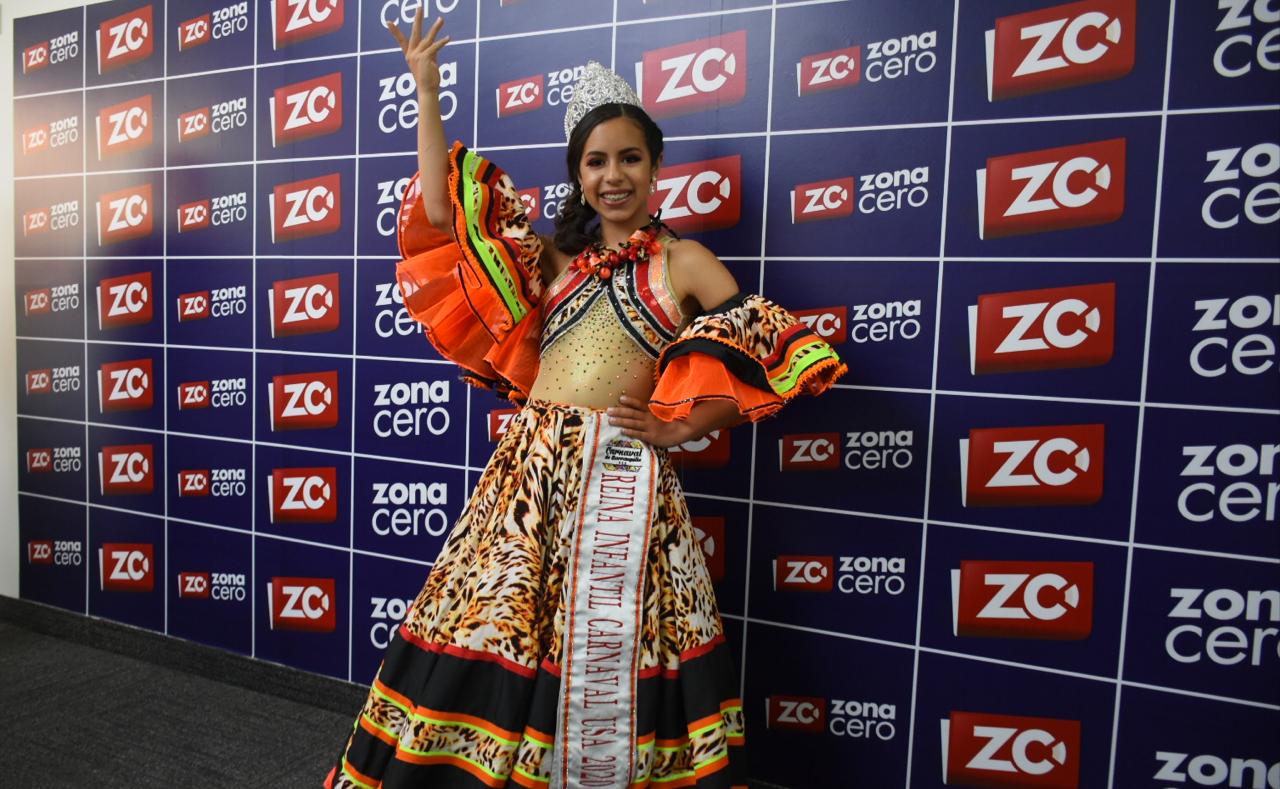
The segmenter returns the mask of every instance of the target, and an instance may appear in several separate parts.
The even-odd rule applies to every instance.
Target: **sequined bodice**
[[[531,398],[596,407],[611,407],[623,393],[644,400],[652,392],[654,363],[664,347],[674,340],[684,321],[665,269],[665,251],[643,262],[626,265],[608,280],[569,268],[550,285],[542,300],[543,321],[539,373],[530,394]]]

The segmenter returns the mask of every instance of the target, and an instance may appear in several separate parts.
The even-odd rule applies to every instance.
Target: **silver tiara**
[[[583,75],[575,85],[573,95],[567,107],[564,120],[565,137],[567,141],[578,122],[590,111],[604,104],[615,103],[629,104],[638,107],[642,106],[638,95],[624,79],[598,62],[593,60],[587,62]]]

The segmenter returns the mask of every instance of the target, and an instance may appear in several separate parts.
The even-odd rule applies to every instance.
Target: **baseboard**
[[[322,709],[351,715],[353,720],[363,703],[367,689],[359,685],[227,651],[217,648],[104,619],[74,613],[41,603],[0,595],[0,618],[32,631],[130,657],[161,666],[271,695]]]

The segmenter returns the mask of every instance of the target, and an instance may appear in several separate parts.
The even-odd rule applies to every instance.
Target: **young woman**
[[[443,355],[459,364],[467,381],[492,388],[525,405],[505,433],[388,651],[358,721],[326,785],[341,787],[745,787],[742,707],[709,576],[674,472],[664,450],[722,427],[771,414],[797,394],[823,392],[845,369],[829,346],[768,300],[741,294],[723,263],[696,241],[674,239],[646,210],[662,160],[663,136],[624,80],[593,62],[576,88],[565,121],[572,192],[557,220],[554,239],[535,235],[509,177],[460,143],[446,150],[438,109],[440,19],[422,36],[421,10],[408,37],[391,25],[419,89],[419,171],[400,210],[398,279],[408,308]]]

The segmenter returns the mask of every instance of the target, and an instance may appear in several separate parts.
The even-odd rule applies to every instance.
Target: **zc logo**
[[[28,564],[49,565],[53,564],[53,540],[33,540],[28,542]]]
[[[154,449],[152,444],[104,446],[99,452],[100,492],[104,495],[143,495],[152,493],[154,486]]]
[[[953,605],[953,633],[961,637],[1025,638],[1059,640],[1077,640],[1086,638],[1091,634],[1094,564],[1087,562],[961,561],[959,570],[951,570]]]
[[[100,589],[106,591],[151,592],[154,587],[154,546],[150,544],[104,543],[98,550]]]
[[[100,280],[97,289],[98,311],[98,324],[100,330],[111,329],[142,324],[150,322],[153,316],[152,281],[151,272],[146,271],[133,274]]]
[[[725,574],[725,518],[721,516],[693,516],[691,519],[695,537],[702,548],[711,579],[713,583],[718,583],[724,580]]]
[[[727,465],[730,457],[731,435],[728,429],[718,429],[699,439],[692,440],[669,448],[670,458],[675,466],[682,469],[705,468],[720,468]]]
[[[268,391],[272,431],[303,429],[323,429],[337,427],[339,414],[338,389],[338,371],[332,371],[274,376]]]
[[[178,475],[178,497],[206,497],[211,495],[210,482],[210,471],[206,469],[181,470]]]
[[[322,275],[275,281],[268,295],[268,301],[273,338],[333,331],[340,326],[340,281],[337,272]]]
[[[273,470],[268,480],[268,498],[271,523],[331,523],[337,519],[337,471],[335,467],[320,467],[316,468],[278,468]]]
[[[26,453],[26,469],[28,473],[43,473],[52,472],[52,448],[38,448],[36,449],[29,449]]]
[[[103,246],[150,235],[153,228],[153,217],[150,208],[152,201],[152,187],[150,182],[102,194],[95,203],[97,217],[98,245]]]
[[[976,305],[968,306],[970,333],[970,369],[974,375],[1100,366],[1110,361],[1114,353],[1115,317],[1115,286],[1113,282],[1086,285],[979,295]]]
[[[323,76],[277,88],[269,100],[273,148],[337,132],[343,124],[342,89],[342,72],[334,72]]]
[[[968,438],[960,440],[962,501],[965,506],[1021,506],[1088,505],[1099,501],[1103,492],[1104,424],[1078,424],[1074,425],[972,429]]]
[[[805,697],[781,695],[774,695],[767,698],[767,710],[766,727],[772,729],[788,729],[816,733],[826,730],[826,699],[818,697]]]
[[[497,116],[501,118],[535,110],[541,108],[544,102],[544,75],[540,73],[529,77],[521,78],[500,84],[497,89]]]
[[[834,565],[832,556],[815,556],[781,555],[772,561],[773,583],[773,590],[828,592],[832,591],[834,580]]]
[[[268,204],[271,221],[271,237],[273,243],[333,233],[341,228],[341,174],[336,172],[320,177],[277,185],[268,197]]]
[[[148,409],[152,407],[154,396],[152,358],[142,358],[133,360],[103,363],[98,372],[98,386],[100,413]]]
[[[44,41],[33,45],[23,50],[22,63],[22,72],[27,74],[46,67],[50,64],[50,50],[49,41]]]
[[[184,51],[209,42],[212,38],[210,25],[211,21],[211,14],[205,14],[178,24],[178,51]]]
[[[206,319],[210,317],[210,291],[202,291],[183,294],[178,295],[178,322],[184,322]]]
[[[333,632],[336,628],[336,581],[330,578],[273,577],[267,585],[267,593],[270,604],[270,629],[275,630],[290,630],[314,632]]]
[[[489,411],[487,419],[489,441],[497,443],[507,431],[512,421],[520,411],[512,407],[511,409],[496,409]]]
[[[798,96],[855,85],[860,81],[861,67],[860,45],[847,48],[804,56],[797,64],[797,74]]]
[[[807,327],[818,336],[832,346],[837,346],[846,342],[849,336],[848,321],[848,309],[845,305],[832,307],[803,310],[792,310],[793,314]]]
[[[841,448],[843,444],[840,433],[831,432],[814,434],[786,434],[779,441],[780,471],[811,470],[826,470],[837,469],[842,466]]]
[[[1079,721],[954,711],[941,722],[943,771],[947,785],[994,788],[1025,789],[1079,789],[1081,725]]]
[[[714,37],[683,43],[644,53],[642,61],[636,64],[637,92],[653,117],[661,118],[694,112],[710,107],[722,107],[738,103],[745,98],[747,83],[747,32],[743,30]]]
[[[178,410],[195,410],[211,407],[210,381],[195,381],[182,383],[178,386]]]
[[[271,14],[273,46],[276,50],[341,29],[344,23],[344,0],[271,0]]]
[[[849,216],[854,212],[855,183],[852,176],[824,181],[797,185],[791,192],[791,222],[796,223]]]
[[[1123,137],[1101,141],[988,158],[985,168],[977,171],[979,237],[987,239],[1106,224],[1120,219],[1124,211],[1126,141]]]
[[[997,19],[993,30],[986,31],[988,101],[994,101],[1120,78],[1131,72],[1135,63],[1136,0],[1084,0]]]
[[[101,22],[95,33],[98,52],[98,73],[101,74],[145,59],[152,54],[154,46],[152,5],[148,5]]]
[[[651,212],[661,212],[664,221],[678,232],[707,231],[732,227],[738,223],[741,210],[741,156],[734,155],[715,159],[668,166],[664,168],[656,186],[656,193],[650,198],[649,207]]]
[[[180,572],[178,576],[178,597],[183,598],[207,599],[211,597],[210,583],[210,572]]]
[[[25,389],[27,395],[38,394],[47,394],[52,392],[52,368],[44,368],[35,370],[28,371],[25,376]]]
[[[152,97],[149,93],[130,100],[106,107],[99,111],[96,119],[97,151],[99,162],[110,156],[126,153],[149,146],[153,142]]]

